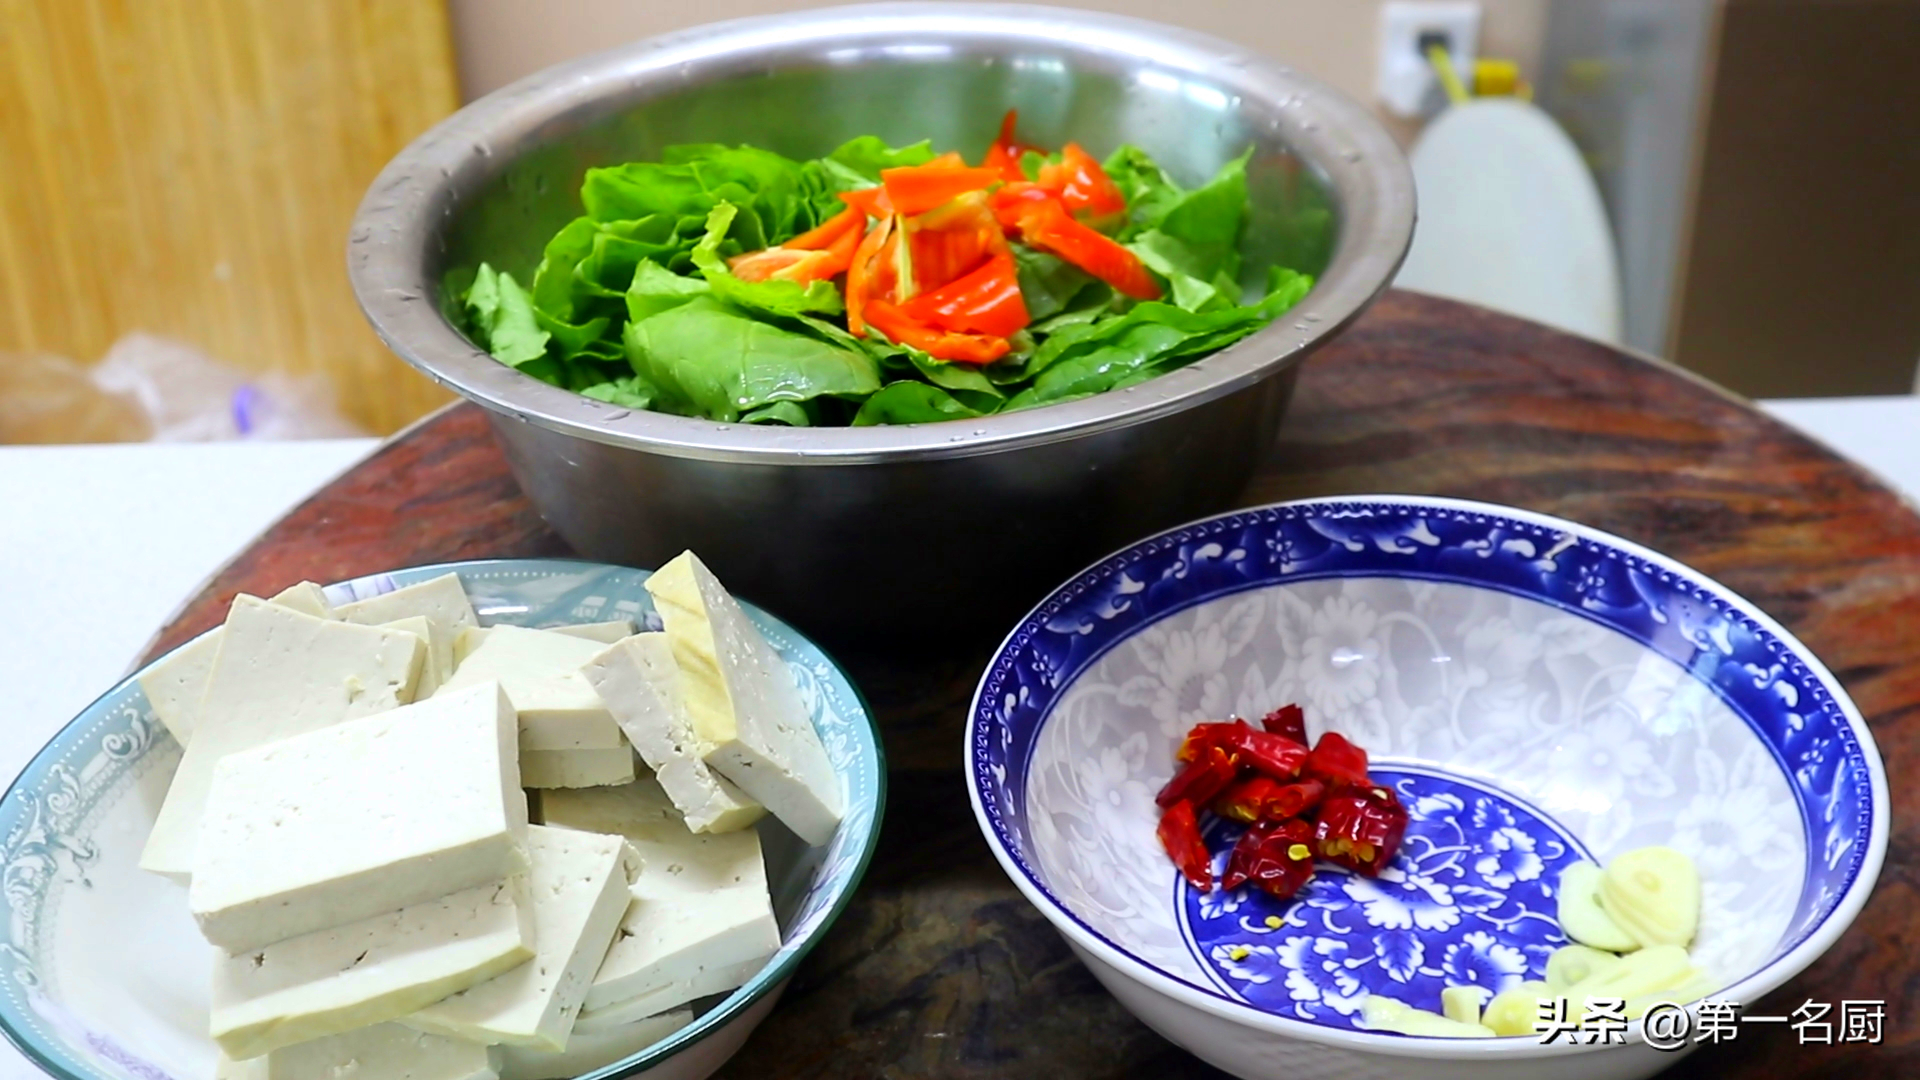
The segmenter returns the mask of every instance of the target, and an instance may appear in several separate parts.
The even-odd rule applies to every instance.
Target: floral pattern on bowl
[[[1547,866],[1529,881],[1520,836],[1553,865],[1654,843],[1676,845],[1699,861],[1705,884],[1696,960],[1729,985],[1763,977],[1763,990],[1792,974],[1782,963],[1844,907],[1858,909],[1884,850],[1885,824],[1874,803],[1884,781],[1862,721],[1817,662],[1753,607],[1696,573],[1628,543],[1560,520],[1456,500],[1387,497],[1289,503],[1212,518],[1144,541],[1092,567],[1041,604],[1010,636],[982,679],[967,732],[970,785],[983,830],[1016,881],[1078,943],[1140,971],[1262,1015],[1351,1031],[1356,998],[1373,991],[1436,1009],[1441,986],[1507,984],[1539,967],[1556,936]],[[1192,896],[1156,841],[1153,794],[1172,775],[1176,742],[1194,721],[1260,714],[1289,701],[1305,706],[1311,734],[1336,729],[1369,750],[1424,818],[1414,830],[1460,828],[1462,886],[1472,905],[1434,903],[1424,925],[1407,904],[1406,926],[1374,925],[1358,897],[1437,896],[1423,843],[1409,840],[1390,874],[1371,884],[1329,867],[1295,902]],[[1251,904],[1259,919],[1222,918],[1221,904]],[[1493,903],[1494,926],[1462,908]]]
[[[205,1080],[212,1075],[216,1049],[206,1034],[206,996],[212,956],[188,915],[185,887],[138,870],[138,856],[181,749],[153,715],[135,679],[128,678],[90,706],[36,756],[0,802],[0,883],[8,915],[0,955],[0,1031],[43,1069],[65,1080]],[[749,1012],[783,985],[824,926],[843,908],[873,852],[883,796],[884,764],[871,718],[852,683],[818,648],[776,618],[743,605],[794,673],[830,760],[846,784],[848,812],[830,844],[810,849],[781,828],[763,829],[771,888],[785,943],[761,973],[677,1033],[627,1062],[590,1075],[595,1080],[632,1075],[664,1061]],[[412,568],[326,587],[334,604],[378,594],[453,571],[460,574],[483,624],[552,625],[623,618],[658,627],[642,571],[567,560],[491,560]]]

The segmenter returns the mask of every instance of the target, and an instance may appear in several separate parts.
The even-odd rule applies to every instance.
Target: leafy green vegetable
[[[470,325],[481,342],[496,359],[516,368],[546,356],[546,348],[550,335],[539,328],[530,298],[508,273],[494,271],[490,265],[482,262],[465,300]]]
[[[898,148],[891,147],[875,136],[862,136],[845,143],[819,162],[824,170],[843,185],[837,190],[854,190],[880,184],[882,169],[920,165],[931,161],[936,155],[929,140]]]
[[[910,381],[897,381],[889,384],[868,398],[852,421],[852,426],[923,423],[947,420],[975,418],[983,414],[961,403],[946,391],[926,383]]]
[[[708,217],[706,235],[693,249],[692,260],[717,297],[743,307],[782,317],[791,317],[803,314],[841,314],[845,308],[838,289],[829,281],[815,281],[803,286],[796,282],[780,280],[745,282],[731,273],[719,252],[738,211],[732,204],[723,202],[715,207]]]
[[[1095,279],[1084,271],[1049,253],[1038,251],[1021,244],[1011,244],[1021,292],[1030,319],[1037,323],[1064,311],[1082,291],[1095,284]]]
[[[713,297],[703,295],[625,326],[625,353],[636,374],[659,390],[656,407],[675,413],[731,422],[758,408],[779,401],[802,401],[824,395],[863,396],[880,388],[879,372],[871,357],[760,320]]]
[[[1237,305],[1240,290],[1236,281],[1223,271],[1217,270],[1209,281],[1205,276],[1209,260],[1189,244],[1157,229],[1150,229],[1126,245],[1147,267],[1168,281],[1175,306],[1195,312]]]
[[[653,387],[637,376],[627,376],[587,387],[579,391],[584,396],[609,403],[642,410],[651,408],[656,396]]]
[[[661,312],[677,307],[698,296],[710,295],[712,288],[704,278],[691,278],[675,274],[649,259],[639,263],[625,298],[630,320],[639,322]]]
[[[802,403],[791,401],[778,401],[743,414],[740,418],[740,422],[754,424],[774,424],[795,427],[805,427],[814,426],[813,419]]]
[[[1103,165],[1103,169],[1124,197],[1128,206],[1126,223],[1117,237],[1124,242],[1163,219],[1185,193],[1143,149],[1130,145],[1122,145],[1113,152]]]
[[[1248,201],[1246,166],[1252,152],[1250,147],[1241,157],[1225,165],[1207,185],[1182,197],[1149,227],[1185,244],[1195,257],[1194,276],[1207,281],[1224,274],[1229,278],[1237,277],[1240,261],[1239,247]]]

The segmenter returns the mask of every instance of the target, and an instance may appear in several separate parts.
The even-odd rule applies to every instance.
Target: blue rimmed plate
[[[63,1080],[210,1080],[217,1052],[206,1034],[210,953],[189,916],[184,887],[138,870],[137,859],[180,753],[131,676],[86,709],[35,757],[0,802],[0,882],[8,917],[0,957],[0,1030],[38,1065]],[[884,794],[884,760],[870,712],[849,678],[817,647],[778,619],[743,604],[774,648],[791,665],[822,741],[848,795],[848,812],[830,844],[811,849],[772,822],[760,827],[784,946],[760,974],[726,998],[709,1004],[694,1023],[624,1062],[588,1075],[592,1080],[641,1075],[693,1079],[718,1069],[769,1011],[803,956],[845,905],[874,851]],[[380,593],[451,572],[459,573],[483,624],[554,625],[628,617],[658,627],[643,571],[567,560],[490,560],[417,567],[328,586],[335,604]]]
[[[1442,1061],[1496,1075],[1534,1076],[1540,1054],[1565,1051],[1526,1039],[1446,1041],[1378,1034],[1359,1027],[1359,1002],[1376,992],[1437,1011],[1443,987],[1478,986],[1491,993],[1543,976],[1546,955],[1565,941],[1553,917],[1559,868],[1643,845],[1668,843],[1693,855],[1704,877],[1703,918],[1693,955],[1725,988],[1716,996],[1750,1002],[1806,966],[1842,933],[1870,893],[1887,844],[1886,779],[1866,725],[1829,672],[1781,627],[1731,591],[1658,554],[1572,522],[1485,504],[1394,495],[1288,503],[1215,517],[1150,538],[1099,563],[1057,590],[1013,631],[982,677],[966,732],[970,791],[983,832],[1011,877],[1125,1003],[1156,1028],[1218,1065],[1246,1076],[1416,1075]],[[1297,899],[1279,903],[1253,889],[1201,895],[1182,884],[1156,840],[1154,794],[1171,775],[1178,738],[1198,720],[1259,715],[1290,701],[1306,707],[1311,733],[1336,729],[1372,751],[1379,777],[1397,788],[1413,819],[1397,862],[1376,881],[1325,868]],[[1574,1075],[1644,1076],[1670,1063],[1635,1033],[1628,1046],[1579,1048]],[[1216,825],[1213,848],[1221,853],[1232,831]]]

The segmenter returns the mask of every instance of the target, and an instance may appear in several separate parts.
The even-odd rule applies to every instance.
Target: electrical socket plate
[[[1467,0],[1397,0],[1382,5],[1376,95],[1393,115],[1410,119],[1425,115],[1441,102],[1438,78],[1418,45],[1423,36],[1437,33],[1446,39],[1452,62],[1463,83],[1471,86],[1481,15],[1481,4]]]

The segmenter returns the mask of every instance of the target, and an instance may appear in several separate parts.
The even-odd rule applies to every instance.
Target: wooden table
[[[1280,446],[1244,497],[1245,503],[1373,491],[1467,496],[1565,516],[1655,547],[1725,582],[1790,627],[1838,674],[1872,725],[1891,778],[1895,809],[1891,849],[1875,895],[1850,931],[1820,962],[1752,1010],[1785,1014],[1804,1000],[1885,999],[1886,1044],[1802,1048],[1778,1027],[1748,1026],[1733,1044],[1704,1048],[1675,1066],[1673,1077],[1920,1076],[1920,910],[1914,789],[1904,782],[1920,761],[1920,517],[1866,472],[1714,387],[1657,363],[1504,316],[1413,294],[1393,294],[1306,364]],[[891,763],[889,808],[878,855],[855,900],[804,965],[781,1006],[724,1073],[725,1077],[1152,1078],[1220,1076],[1130,1018],[1094,981],[995,865],[972,819],[959,765],[965,703],[992,644],[974,650],[915,667],[855,656],[848,663],[877,707]],[[517,490],[477,408],[462,404],[412,427],[277,524],[217,576],[155,643],[165,649],[217,622],[235,591],[267,595],[298,579],[334,580],[402,566],[466,558],[566,554]]]

